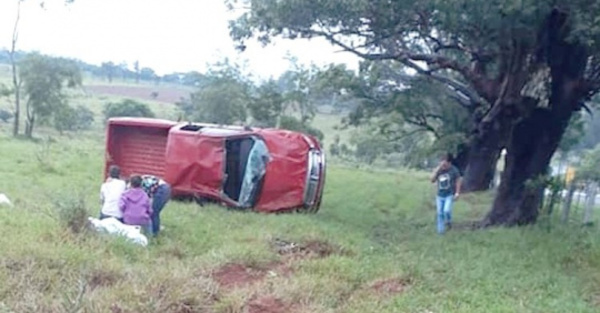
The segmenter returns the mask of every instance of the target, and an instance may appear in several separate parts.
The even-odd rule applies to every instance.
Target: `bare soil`
[[[371,284],[371,288],[379,295],[392,295],[399,294],[403,292],[407,289],[410,284],[410,281],[399,278],[395,278],[393,279],[385,279],[376,281]]]
[[[291,311],[291,307],[280,300],[274,297],[270,296],[263,296],[261,297],[257,297],[249,301],[247,305],[247,313],[286,313]]]

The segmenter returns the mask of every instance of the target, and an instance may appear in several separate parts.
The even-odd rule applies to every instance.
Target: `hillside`
[[[481,218],[490,205],[490,194],[468,195],[457,203],[454,229],[442,237],[435,234],[433,191],[427,180],[428,172],[361,169],[330,161],[323,206],[316,215],[285,214],[273,215],[233,212],[220,207],[205,207],[173,201],[168,204],[162,216],[165,229],[161,237],[146,248],[134,246],[122,240],[102,236],[80,229],[88,216],[97,216],[104,151],[104,122],[101,111],[106,103],[132,98],[146,102],[159,117],[177,119],[174,101],[189,89],[168,85],[109,83],[93,79],[85,82],[84,87],[71,92],[70,104],[89,107],[95,113],[95,123],[90,131],[58,135],[55,131],[42,127],[36,133],[36,142],[10,138],[10,124],[0,123],[0,193],[6,193],[14,203],[13,207],[0,206],[0,312],[160,312],[175,313],[190,312],[239,313],[401,312],[430,313],[451,312],[598,312],[600,308],[600,245],[597,228],[582,228],[572,225],[563,226],[543,216],[539,224],[528,228],[471,230],[469,222]],[[338,134],[347,141],[350,134],[335,129],[339,116],[319,113],[312,123],[326,134],[326,142]],[[0,82],[8,81],[7,68],[0,68]],[[0,99],[0,108],[11,109],[10,99]],[[573,212],[573,217],[580,220],[581,210]]]
[[[0,280],[0,311],[5,312],[73,312],[80,305],[80,312],[465,312],[598,312],[600,285],[600,248],[597,230],[555,227],[549,230],[543,224],[527,228],[474,231],[459,226],[481,216],[490,200],[484,195],[466,198],[455,207],[458,227],[443,237],[434,234],[432,192],[424,173],[358,170],[331,165],[323,206],[317,215],[264,215],[228,211],[219,207],[203,207],[170,201],[163,214],[165,232],[145,250],[117,239],[72,231],[86,215],[94,216],[98,213],[97,197],[101,176],[103,150],[102,137],[91,134],[34,143],[0,136],[0,171],[3,177],[0,187],[14,202],[14,207],[0,207]]]

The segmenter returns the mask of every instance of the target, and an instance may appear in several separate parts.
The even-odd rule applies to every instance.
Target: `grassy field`
[[[37,143],[0,137],[0,189],[14,201],[14,207],[0,207],[0,312],[419,312],[598,312],[600,303],[600,244],[597,230],[555,226],[549,230],[541,225],[527,228],[474,231],[458,228],[441,237],[435,234],[431,186],[426,182],[426,174],[414,172],[364,171],[336,166],[330,167],[322,211],[315,215],[264,215],[228,211],[222,208],[170,202],[163,213],[165,232],[145,249],[120,240],[86,232],[74,233],[65,220],[77,220],[73,214],[83,207],[91,217],[98,213],[98,191],[101,180],[103,145],[101,135],[84,135],[43,140]],[[456,205],[456,222],[467,222],[481,216],[490,200],[488,195],[466,197]]]
[[[468,195],[456,204],[455,217],[458,227],[444,236],[435,235],[433,193],[425,172],[357,169],[330,164],[322,209],[317,215],[264,215],[228,211],[219,207],[205,207],[170,201],[162,215],[165,231],[145,249],[120,240],[78,229],[87,216],[96,216],[99,210],[98,197],[104,155],[102,110],[105,104],[123,99],[132,88],[99,94],[94,88],[74,91],[69,103],[85,105],[97,114],[92,131],[61,136],[46,129],[39,129],[36,142],[9,138],[10,124],[0,124],[0,193],[6,193],[14,203],[13,207],[0,206],[0,313],[16,312],[174,312],[254,313],[303,312],[406,312],[425,313],[456,312],[600,312],[600,234],[596,228],[549,225],[545,221],[528,228],[473,231],[459,225],[481,218],[489,206],[491,194]],[[351,135],[335,129],[339,116],[319,114],[313,123],[326,134],[326,148],[337,133],[345,143]],[[138,94],[159,117],[176,119],[178,114],[171,104],[154,100]],[[10,109],[10,101],[0,98],[0,108]],[[7,74],[0,69],[0,82],[8,83]],[[106,86],[103,82],[93,81],[85,85]]]

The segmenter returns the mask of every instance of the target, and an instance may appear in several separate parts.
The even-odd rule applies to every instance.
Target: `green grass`
[[[134,246],[120,239],[90,234],[73,234],[60,219],[59,202],[74,210],[80,200],[91,217],[99,214],[98,194],[103,164],[103,121],[101,114],[105,102],[120,101],[120,97],[88,95],[76,90],[69,102],[74,105],[83,104],[96,113],[96,121],[92,131],[62,136],[46,129],[38,129],[38,142],[9,139],[10,124],[0,124],[0,193],[6,193],[14,202],[14,207],[0,207],[0,313],[11,312],[248,312],[257,297],[271,296],[292,307],[280,312],[594,312],[600,311],[600,243],[598,230],[545,224],[525,228],[473,231],[457,229],[443,236],[435,235],[433,195],[426,173],[352,168],[334,164],[330,166],[322,210],[316,215],[268,215],[234,212],[218,207],[202,207],[170,201],[163,214],[164,233],[146,249]],[[315,243],[332,249],[332,254],[318,258],[280,256],[271,245],[275,238],[300,243]],[[265,275],[250,284],[235,288],[219,284],[218,272],[228,263],[241,264]],[[465,196],[455,207],[455,220],[459,223],[480,219],[490,204],[491,194]],[[338,133],[342,142],[348,142],[351,133],[337,130],[339,116],[319,114],[312,123],[326,133],[325,148]],[[148,101],[149,105],[159,117],[176,119],[174,106]],[[397,285],[397,293],[387,293],[372,287],[383,282]],[[0,108],[10,108],[9,100],[0,98]],[[8,76],[0,73],[0,81]]]
[[[55,201],[83,199],[90,216],[98,214],[98,191],[101,180],[103,144],[101,135],[85,135],[36,143],[0,137],[0,192],[6,193],[15,203],[15,207],[0,207],[0,312],[66,312],[80,304],[83,312],[245,312],[255,296],[271,296],[292,305],[297,312],[597,312],[600,293],[600,244],[597,230],[553,226],[551,230],[538,226],[515,229],[494,229],[483,231],[454,230],[441,237],[434,233],[432,191],[424,173],[358,170],[334,165],[330,167],[323,206],[317,215],[269,215],[234,212],[218,207],[202,207],[170,201],[163,213],[165,232],[146,249],[134,246],[122,240],[89,234],[72,234],[58,219]],[[255,268],[267,268],[277,273],[237,288],[222,286],[212,274],[227,263],[236,263]],[[340,248],[327,257],[290,259],[277,254],[269,244],[275,238],[301,243],[315,241]],[[457,223],[479,218],[489,203],[489,195],[467,196],[455,207]],[[401,292],[392,294],[375,291],[372,287],[378,280],[398,279],[406,284]],[[290,268],[288,277],[276,271],[278,261]],[[88,286],[80,293],[80,285]]]

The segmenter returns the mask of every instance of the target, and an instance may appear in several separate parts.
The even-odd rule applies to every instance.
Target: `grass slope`
[[[228,211],[222,208],[172,202],[163,210],[165,232],[146,249],[133,246],[121,240],[90,234],[74,234],[59,219],[59,207],[74,208],[81,199],[90,215],[96,216],[103,151],[102,137],[89,136],[36,143],[0,137],[0,189],[14,201],[15,207],[0,207],[0,312],[597,312],[600,292],[600,245],[597,231],[568,228],[553,228],[550,232],[542,227],[480,231],[455,230],[442,237],[434,233],[434,209],[431,199],[432,191],[423,173],[405,172],[362,171],[336,166],[330,167],[322,211],[315,215],[263,215]],[[456,221],[467,221],[480,216],[489,200],[484,195],[465,199],[456,206]],[[285,242],[294,242],[306,248],[301,251]]]

